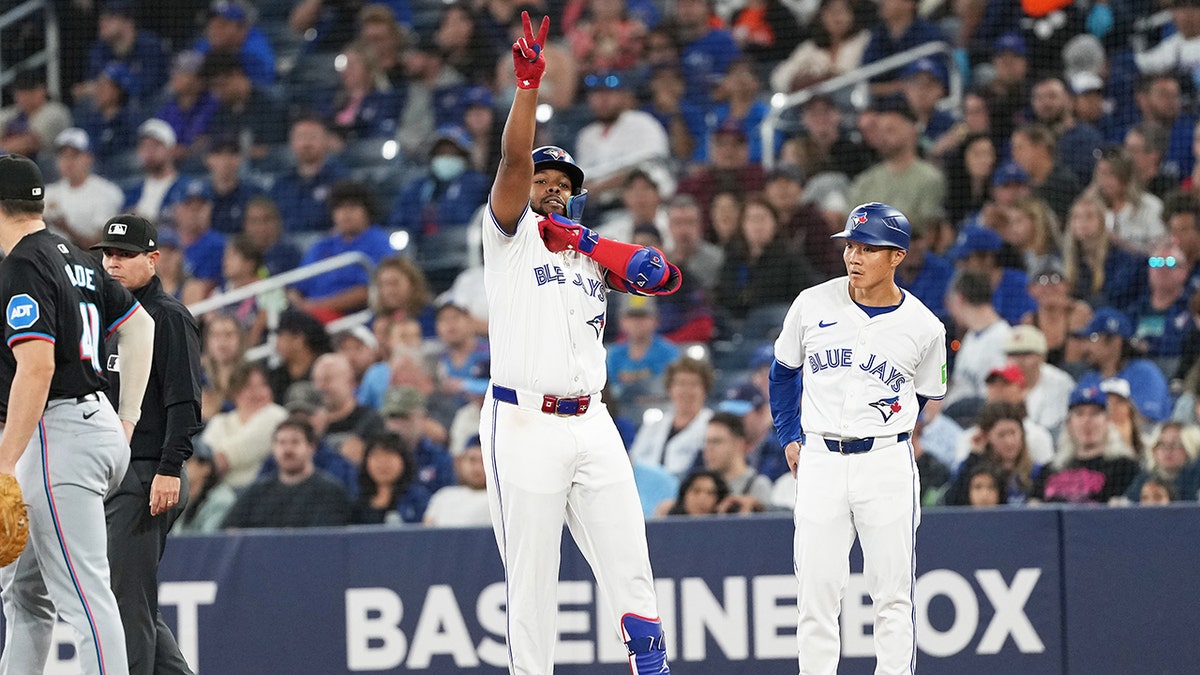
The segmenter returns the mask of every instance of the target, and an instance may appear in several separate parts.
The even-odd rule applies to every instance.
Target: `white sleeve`
[[[947,385],[947,365],[945,335],[944,329],[939,323],[939,330],[931,331],[931,335],[916,371],[915,391],[921,396],[931,399],[941,399],[946,395]]]
[[[1174,67],[1178,60],[1178,51],[1181,44],[1178,35],[1167,38],[1154,48],[1134,55],[1136,65],[1139,71],[1144,74],[1155,74],[1166,71]]]
[[[789,368],[798,369],[803,366],[805,358],[803,346],[804,331],[802,323],[802,301],[805,296],[802,292],[793,302],[786,315],[779,335],[774,346],[775,359]]]

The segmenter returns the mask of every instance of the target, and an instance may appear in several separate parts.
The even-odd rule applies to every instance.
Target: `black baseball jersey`
[[[6,415],[16,363],[11,347],[24,340],[39,339],[54,343],[55,369],[50,386],[49,399],[73,398],[107,389],[105,339],[140,306],[128,291],[106,273],[96,259],[68,241],[43,229],[24,236],[0,263],[0,302],[6,310],[5,343],[0,350],[0,415]]]
[[[180,468],[192,453],[191,435],[197,430],[200,420],[202,370],[200,363],[201,339],[197,322],[189,310],[179,301],[165,291],[159,278],[153,275],[146,285],[133,291],[134,296],[155,322],[154,350],[150,374],[141,409],[141,416],[131,440],[131,459],[135,461],[151,460],[160,463],[160,474],[178,476]],[[109,398],[116,407],[120,389],[120,360],[114,339],[110,340],[107,373],[110,385]]]

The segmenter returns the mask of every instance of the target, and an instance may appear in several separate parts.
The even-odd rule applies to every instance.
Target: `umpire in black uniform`
[[[124,626],[131,675],[191,673],[175,639],[159,613],[157,571],[170,528],[187,505],[188,483],[184,464],[193,452],[192,435],[199,429],[201,392],[200,335],[197,323],[185,306],[165,291],[154,270],[159,257],[157,229],[148,219],[126,213],[110,219],[103,229],[102,240],[91,248],[102,251],[104,269],[135,296],[156,322],[152,367],[139,421],[132,435],[130,467],[119,489],[105,502],[112,584]],[[120,353],[109,357],[110,396],[115,396],[120,384]]]

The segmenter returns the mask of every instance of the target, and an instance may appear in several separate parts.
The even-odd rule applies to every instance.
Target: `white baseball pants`
[[[842,598],[849,579],[849,553],[857,533],[863,551],[865,580],[874,605],[874,644],[877,662],[875,675],[898,675],[915,673],[914,608],[912,598],[915,570],[915,534],[920,520],[918,474],[909,442],[897,443],[846,456],[829,450],[821,439],[810,435],[800,454],[797,475],[797,500],[795,510],[795,566],[798,583],[798,658],[800,675],[836,675],[840,654],[839,616]]]
[[[548,675],[553,672],[561,535],[564,521],[595,575],[600,594],[607,598],[613,615],[600,618],[611,627],[612,638],[624,642],[620,617],[627,613],[657,620],[658,614],[647,547],[644,520],[628,456],[605,406],[594,395],[587,413],[576,417],[561,417],[540,412],[541,397],[525,396],[520,406],[494,400],[489,391],[483,407],[480,427],[493,525],[506,576],[509,670],[512,675]]]

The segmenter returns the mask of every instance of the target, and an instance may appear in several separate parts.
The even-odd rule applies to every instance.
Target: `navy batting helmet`
[[[908,218],[896,208],[879,202],[871,202],[860,205],[853,209],[848,217],[843,231],[832,235],[831,238],[842,238],[868,245],[896,248],[907,251],[910,243],[911,227]]]
[[[547,168],[552,168],[561,171],[570,178],[572,185],[572,195],[577,195],[581,193],[584,180],[584,172],[580,169],[571,155],[566,151],[556,146],[543,146],[533,150],[532,155],[535,172]]]

